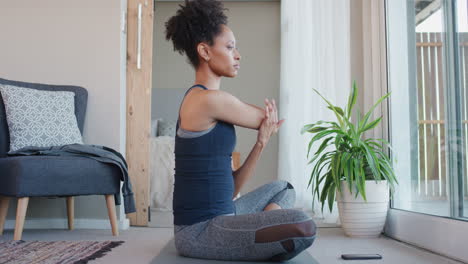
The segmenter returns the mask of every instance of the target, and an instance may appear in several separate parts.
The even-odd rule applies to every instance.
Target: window
[[[468,109],[467,105],[468,93],[468,43],[467,0],[414,0],[408,1],[398,0],[387,5],[387,34],[389,73],[389,88],[392,93],[390,104],[390,137],[393,147],[394,166],[400,182],[396,190],[392,204],[392,208],[433,215],[459,219],[468,219]],[[391,8],[395,8],[400,1],[400,7],[404,5],[407,12],[392,12]],[[395,30],[399,27],[407,30]]]

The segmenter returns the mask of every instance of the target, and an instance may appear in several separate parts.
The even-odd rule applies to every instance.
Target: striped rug
[[[118,246],[124,242],[122,241],[52,241],[48,242],[44,241],[21,241],[14,241],[0,242],[0,263],[31,264],[39,263],[44,264],[50,264],[61,263],[65,264],[80,263],[86,263],[90,260],[96,259],[102,257],[113,248]]]

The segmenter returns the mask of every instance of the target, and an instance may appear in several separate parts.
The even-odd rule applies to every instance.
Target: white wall
[[[91,0],[74,1],[70,0],[12,0],[0,2],[0,77],[19,81],[76,85],[85,87],[89,93],[88,105],[84,133],[84,143],[106,145],[124,153],[125,143],[125,75],[123,68],[125,57],[121,52],[125,52],[125,42],[121,33],[121,15],[126,1],[106,0],[95,1]],[[37,198],[30,201],[27,218],[66,218],[65,199],[55,199]],[[75,202],[75,218],[98,218],[107,219],[107,212],[104,197],[91,196],[78,198]],[[14,219],[15,204],[11,204],[8,219]]]
[[[99,1],[85,0],[78,1],[64,0],[12,0],[0,2],[0,77],[8,79],[56,84],[66,84],[81,85],[89,90],[89,98],[84,135],[85,143],[106,145],[123,152],[125,147],[125,45],[124,36],[120,30],[120,19],[126,1],[104,0]],[[265,97],[278,99],[279,91],[280,47],[280,2],[224,2],[228,10],[229,25],[234,31],[242,56],[242,67],[237,78],[223,80],[222,89],[230,92],[245,102],[262,106]],[[194,77],[193,70],[178,53],[173,52],[171,44],[164,40],[162,24],[174,13],[179,3],[169,3],[157,2],[155,15],[153,88],[187,88],[192,84]],[[278,139],[275,135],[271,140],[258,164],[255,174],[242,191],[247,192],[262,184],[277,179]],[[27,218],[66,218],[64,199],[37,198],[31,200]],[[76,201],[76,218],[90,218],[107,219],[104,199],[100,197],[79,197]],[[237,127],[238,142],[236,150],[241,152],[242,161],[247,157],[256,139],[257,131]],[[13,219],[16,205],[12,202],[7,219]],[[359,69],[360,62],[352,68]]]
[[[264,98],[273,98],[278,101],[279,92],[280,54],[280,2],[253,2],[224,2],[225,7],[229,9],[227,13],[228,19],[228,25],[233,31],[242,57],[241,62],[242,66],[237,77],[233,79],[223,79],[221,89],[231,93],[242,101],[264,107]],[[156,2],[154,31],[153,70],[153,88],[172,88],[177,89],[184,88],[188,89],[193,83],[195,76],[194,71],[186,61],[186,57],[173,51],[172,43],[165,40],[164,25],[168,18],[175,14],[180,2]],[[255,172],[241,192],[247,192],[263,184],[277,179],[278,137],[274,135],[263,153]],[[240,151],[242,163],[250,152],[257,138],[257,131],[243,128],[236,126],[237,138],[236,151]]]

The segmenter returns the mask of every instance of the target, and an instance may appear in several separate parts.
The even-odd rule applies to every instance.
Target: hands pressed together
[[[278,112],[275,100],[271,100],[265,99],[265,117],[259,129],[257,140],[257,142],[265,146],[268,142],[270,138],[273,133],[277,133],[281,125],[284,123],[285,119],[278,121]]]

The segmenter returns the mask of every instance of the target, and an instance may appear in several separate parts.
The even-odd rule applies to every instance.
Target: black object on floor
[[[365,260],[378,259],[382,259],[382,256],[378,254],[343,254],[341,255],[342,259],[347,260]]]

